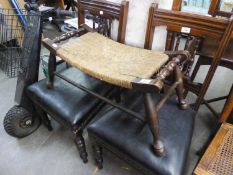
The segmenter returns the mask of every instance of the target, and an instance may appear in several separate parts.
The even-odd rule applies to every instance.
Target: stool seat
[[[155,175],[179,175],[183,174],[191,140],[193,131],[194,119],[196,114],[192,109],[180,110],[177,106],[176,100],[168,100],[164,106],[158,114],[159,118],[159,122],[161,139],[165,145],[166,153],[165,157],[159,157],[155,155],[152,148],[153,138],[149,126],[145,123],[117,109],[111,109],[95,122],[88,127],[88,134],[91,140],[96,144],[111,151],[124,160],[147,175],[151,174]],[[127,95],[125,98],[127,102],[123,105],[143,115],[145,115],[142,96],[132,92],[131,95]],[[162,97],[158,94],[153,97],[156,102]]]
[[[165,53],[155,51],[138,48],[125,45],[112,40],[96,32],[89,32],[71,41],[56,47],[56,55],[74,67],[79,69],[89,75],[115,85],[126,88],[132,88],[132,82],[134,82],[136,78],[141,78],[145,79],[150,78],[161,69],[162,66],[169,60],[168,55],[164,54]],[[46,38],[44,42],[48,41]]]
[[[56,120],[64,126],[71,129],[75,125],[80,125],[93,110],[101,101],[79,89],[64,81],[59,78],[55,78],[54,85],[54,89],[48,89],[46,85],[47,79],[44,79],[38,82],[33,84],[27,88],[27,93],[33,102],[42,108],[46,112],[49,114]],[[96,79],[89,76],[74,68],[70,68],[62,72],[62,74],[81,84],[104,96],[108,92],[111,90],[112,86],[108,84]]]

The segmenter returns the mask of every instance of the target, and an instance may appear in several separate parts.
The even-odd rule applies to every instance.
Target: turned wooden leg
[[[56,70],[56,56],[53,54],[51,52],[49,57],[48,64],[48,77],[47,88],[52,89],[53,87],[54,77],[54,73]]]
[[[145,109],[147,118],[148,122],[149,120],[149,124],[153,137],[153,149],[156,155],[160,156],[164,156],[165,154],[165,150],[163,142],[160,140],[159,131],[159,124],[158,120],[157,111],[155,110],[155,106],[151,96],[151,94],[147,93],[144,96]]]
[[[35,108],[37,113],[41,119],[43,123],[49,131],[52,131],[53,130],[50,119],[48,117],[46,112],[42,110],[39,106],[35,105]]]
[[[102,151],[102,147],[97,144],[94,144],[93,148],[95,159],[95,161],[99,169],[102,169],[103,167],[103,158]]]
[[[175,73],[176,79],[176,81],[179,82],[179,83],[176,88],[176,92],[178,97],[179,105],[181,109],[187,109],[189,106],[186,102],[184,98],[184,89],[183,80],[183,76],[181,71],[179,67],[180,66],[176,66],[176,70],[175,68],[176,74]]]
[[[88,161],[87,157],[88,155],[86,151],[86,148],[84,139],[82,135],[82,132],[77,132],[79,133],[74,132],[75,136],[75,142],[79,152],[80,156],[84,163],[87,163]]]

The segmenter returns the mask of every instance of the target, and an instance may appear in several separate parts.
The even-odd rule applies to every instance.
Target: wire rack
[[[17,77],[19,71],[22,67],[21,66],[22,59],[28,54],[31,54],[32,50],[33,42],[35,42],[35,36],[34,31],[39,31],[34,29],[38,26],[37,22],[38,23],[40,16],[35,14],[29,13],[24,10],[20,10],[16,11],[15,9],[0,9],[0,71],[2,71],[10,78]]]

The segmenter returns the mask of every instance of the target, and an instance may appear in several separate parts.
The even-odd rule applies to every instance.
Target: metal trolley
[[[35,13],[30,13],[25,10],[17,9],[0,9],[0,70],[4,72],[9,78],[17,77],[22,68],[21,66],[23,57],[28,57],[25,55],[31,54],[33,45],[35,38],[36,34],[40,19],[40,15]]]
[[[40,119],[34,115],[34,111],[31,102],[25,93],[24,89],[31,84],[38,81],[39,64],[40,58],[41,41],[42,31],[41,12],[34,10],[29,11],[18,9],[0,9],[0,71],[2,71],[9,77],[18,77],[15,95],[15,99],[16,105],[11,108],[6,115],[4,119],[4,127],[7,133],[13,136],[18,137],[22,137],[31,133],[39,127],[40,123]]]
[[[39,0],[25,0],[25,8],[28,10],[22,10],[18,8],[8,10],[0,9],[0,70],[4,71],[9,77],[17,77],[17,82],[15,94],[15,105],[7,112],[3,122],[5,131],[10,135],[19,138],[24,137],[32,133],[39,127],[41,120],[35,113],[33,104],[27,95],[25,89],[32,84],[38,81],[40,60],[41,43],[43,22],[46,22],[50,16],[57,17],[73,16],[75,13],[50,7],[40,9],[37,2]]]

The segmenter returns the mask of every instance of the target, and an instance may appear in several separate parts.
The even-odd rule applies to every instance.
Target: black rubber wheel
[[[32,114],[22,107],[18,106],[14,106],[8,111],[4,119],[4,128],[6,132],[10,135],[14,137],[20,138],[25,137],[31,134],[32,133],[40,126],[41,122],[40,118],[36,117],[32,118],[33,117]]]

